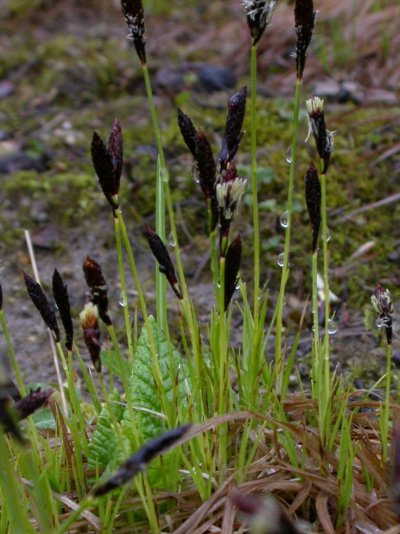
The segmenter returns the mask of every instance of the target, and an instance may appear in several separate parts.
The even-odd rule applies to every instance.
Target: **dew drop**
[[[280,217],[280,223],[281,227],[286,228],[288,227],[288,211],[286,211],[282,213]]]
[[[291,150],[291,146],[290,145],[286,151],[285,156],[285,161],[289,164],[293,163],[292,162]]]
[[[282,251],[281,255],[280,253],[277,260],[277,264],[281,267],[283,267],[284,263],[284,254]]]
[[[168,237],[168,243],[170,247],[174,248],[176,245],[175,241],[173,237],[172,232],[171,232]]]
[[[329,319],[328,322],[328,327],[327,325],[328,333],[329,335],[333,335],[336,334],[337,330],[337,325],[333,319]]]
[[[327,243],[331,240],[332,236],[332,235],[329,229],[327,229],[326,240]]]
[[[195,177],[193,177],[193,181],[197,184],[201,183],[200,182],[199,178]]]
[[[240,284],[238,284],[235,286],[235,290],[239,290],[240,288]]]
[[[119,306],[124,307],[125,307],[125,304],[123,300],[121,300],[118,302]]]
[[[381,318],[377,318],[375,323],[378,328],[382,328],[384,325],[384,320]]]

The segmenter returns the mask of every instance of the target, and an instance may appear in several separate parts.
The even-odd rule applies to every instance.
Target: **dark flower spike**
[[[228,169],[228,164],[232,161],[238,149],[242,135],[242,129],[246,106],[247,90],[246,86],[242,88],[230,98],[228,105],[228,111],[227,115],[225,133],[218,159],[220,163],[220,171]]]
[[[176,296],[181,300],[183,297],[179,287],[174,267],[169,254],[165,246],[159,236],[148,226],[146,226],[143,232],[155,257],[159,265],[159,271],[166,276],[167,279]]]
[[[178,125],[183,139],[185,143],[192,155],[195,160],[196,158],[196,136],[197,132],[190,118],[185,113],[178,109]]]
[[[376,284],[376,286],[373,294],[371,297],[371,302],[375,310],[378,315],[378,318],[376,323],[379,328],[385,327],[387,341],[388,345],[391,345],[393,336],[392,326],[393,306],[391,299],[390,292],[388,289],[384,289],[380,284]]]
[[[252,44],[254,46],[258,43],[264,32],[271,20],[273,12],[278,0],[272,0],[268,1],[262,0],[243,0],[242,5],[247,17],[247,21],[252,38],[253,39]]]
[[[231,497],[233,503],[241,512],[247,516],[250,524],[250,532],[266,534],[299,534],[299,530],[295,526],[287,514],[275,498],[271,496],[261,497],[251,494],[244,494],[238,492]]]
[[[94,167],[99,180],[100,185],[107,200],[113,209],[117,209],[119,205],[118,192],[119,194],[120,180],[122,171],[123,153],[123,145],[121,128],[118,120],[115,118],[109,136],[108,145],[107,147],[98,134],[94,132],[91,145],[91,154]]]
[[[235,291],[238,280],[238,275],[240,266],[242,249],[240,234],[230,243],[226,253],[225,268],[225,311],[228,307],[230,302]]]
[[[15,409],[18,419],[22,420],[26,418],[39,409],[45,406],[53,392],[51,389],[43,391],[41,391],[41,388],[37,388],[36,390],[29,393],[24,397],[18,400],[15,404]]]
[[[65,332],[66,337],[65,341],[65,345],[68,351],[72,351],[74,333],[67,287],[57,269],[55,269],[53,275],[52,281],[53,295],[55,301],[58,308]]]
[[[90,302],[85,305],[83,310],[80,314],[80,323],[83,330],[84,340],[89,352],[93,364],[97,372],[101,373],[101,364],[100,353],[101,349],[99,325],[98,321],[99,315],[97,306]]]
[[[122,11],[128,26],[129,30],[128,38],[133,41],[137,54],[142,65],[146,65],[145,37],[144,14],[142,0],[121,0]]]
[[[52,331],[56,343],[60,341],[60,333],[55,313],[53,308],[49,302],[40,285],[32,278],[24,272],[24,278],[28,293],[32,301],[39,312],[48,328]]]
[[[100,266],[95,260],[88,256],[87,256],[83,264],[83,270],[88,287],[90,291],[90,300],[98,309],[99,318],[108,326],[112,326],[112,321],[108,314],[108,300],[107,285]]]
[[[320,210],[321,206],[321,188],[317,170],[316,169],[312,161],[304,177],[305,185],[305,197],[312,230],[312,250],[313,254],[317,250],[321,218],[321,214]]]
[[[149,441],[135,453],[104,483],[94,488],[93,495],[100,496],[105,494],[112,490],[121,486],[129,481],[137,474],[143,471],[148,463],[156,457],[164,453],[170,448],[182,437],[187,433],[192,425],[188,424],[166,432],[160,436]]]
[[[326,129],[323,107],[324,101],[318,97],[314,96],[313,98],[307,100],[306,103],[309,119],[310,132],[312,131],[315,140],[316,146],[319,156],[323,161],[324,165],[323,166],[322,174],[326,174],[329,166],[330,158],[334,143],[333,138],[333,133]],[[308,140],[309,135],[307,137]]]
[[[211,199],[215,197],[216,193],[216,167],[212,151],[211,146],[206,136],[203,132],[197,132],[195,138],[196,148],[195,152],[196,168],[196,175],[203,192],[206,198]]]
[[[313,0],[295,0],[295,29],[297,34],[296,55],[296,65],[297,77],[300,81],[302,78],[306,60],[307,49],[310,43],[313,34],[316,16],[316,12],[314,9]]]

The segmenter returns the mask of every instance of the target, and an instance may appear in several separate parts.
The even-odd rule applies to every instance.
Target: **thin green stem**
[[[257,162],[256,158],[257,142],[256,119],[256,94],[257,72],[257,45],[251,46],[250,61],[250,84],[251,106],[251,184],[252,198],[253,220],[254,265],[254,321],[257,322],[259,307],[260,264],[260,247],[259,224],[258,202],[257,179]]]
[[[315,250],[312,256],[312,306],[313,328],[313,358],[312,389],[313,398],[317,399],[319,390],[321,387],[321,379],[320,372],[322,367],[322,363],[320,360],[319,327],[318,314],[318,295],[317,280],[318,250]]]
[[[289,269],[289,258],[293,204],[294,178],[295,169],[298,125],[298,120],[300,101],[301,83],[301,79],[296,79],[292,125],[292,131],[290,153],[290,165],[288,185],[287,210],[287,224],[285,232],[284,254],[283,262],[279,295],[277,305],[276,331],[275,342],[275,358],[276,380],[276,392],[278,396],[280,395],[284,356],[282,345],[282,331],[283,325],[282,323],[285,292]]]
[[[121,294],[123,310],[125,325],[128,347],[129,358],[132,363],[133,360],[133,345],[131,328],[129,310],[127,292],[124,269],[123,264],[122,249],[120,225],[120,219],[119,217],[120,211],[116,210],[117,217],[114,216],[114,225],[116,244],[117,258],[119,277],[121,285]]]
[[[321,173],[321,205],[322,227],[323,253],[323,273],[324,295],[324,341],[323,345],[324,363],[324,394],[328,400],[330,396],[330,379],[329,356],[329,317],[330,313],[329,298],[329,287],[328,264],[328,238],[327,215],[327,203],[326,180],[326,175]]]
[[[156,223],[156,232],[164,244],[165,242],[165,208],[164,185],[162,178],[160,159],[159,155],[157,163],[156,192],[156,215],[155,219]],[[158,327],[167,335],[168,333],[166,306],[166,279],[157,266],[156,267],[156,318]]]
[[[391,345],[387,343],[386,352],[386,369],[385,392],[385,397],[384,406],[382,412],[381,434],[382,448],[382,459],[383,463],[387,463],[388,453],[388,444],[389,426],[390,404],[390,396],[391,374],[391,362],[392,358]]]

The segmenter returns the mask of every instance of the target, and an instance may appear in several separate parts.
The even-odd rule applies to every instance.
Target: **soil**
[[[0,137],[1,211],[0,216],[2,273],[1,278],[7,322],[15,344],[16,352],[26,383],[54,381],[54,374],[46,331],[23,286],[22,271],[32,272],[22,229],[30,230],[43,286],[48,294],[54,266],[60,271],[68,284],[74,317],[78,316],[86,297],[81,265],[87,253],[99,261],[107,278],[113,317],[122,324],[111,211],[98,187],[90,159],[90,141],[94,129],[105,138],[115,115],[122,121],[125,151],[122,208],[136,255],[139,271],[150,303],[154,302],[153,261],[140,233],[144,224],[153,224],[154,190],[157,151],[153,140],[141,72],[135,53],[126,41],[126,28],[117,2],[5,1],[0,42]],[[400,45],[395,24],[391,38],[385,42],[373,22],[389,34],[400,8],[390,1],[378,15],[367,11],[360,13],[350,39],[351,20],[346,2],[326,2],[308,61],[303,93],[304,99],[317,92],[324,97],[328,127],[337,132],[328,185],[332,291],[340,298],[336,306],[337,331],[332,337],[333,366],[347,370],[346,380],[361,378],[362,385],[371,385],[385,366],[380,332],[375,327],[369,298],[377,281],[391,290],[395,301],[400,296],[398,271],[400,247],[398,188],[400,167],[400,114],[398,103],[399,54],[393,48]],[[238,2],[196,2],[157,3],[159,11],[146,10],[147,47],[177,216],[179,234],[190,292],[205,322],[212,297],[208,261],[203,198],[191,175],[192,161],[180,137],[176,122],[176,107],[180,107],[209,135],[216,152],[223,133],[227,100],[235,88],[247,84],[248,34]],[[289,144],[294,68],[290,56],[295,39],[291,7],[282,3],[276,9],[270,34],[260,43],[258,101],[258,163],[263,247],[262,276],[274,300],[280,274],[276,260],[283,247],[283,232],[278,220],[285,209],[287,166],[285,156]],[[301,181],[311,157],[315,157],[312,143],[303,143],[308,128],[302,106],[295,197],[295,219],[289,288],[285,313],[289,344],[309,295],[310,235]],[[247,194],[236,228],[241,232],[244,248],[242,279],[251,285],[251,198]],[[308,375],[307,359],[310,347],[310,314],[308,310],[297,359],[300,374]],[[240,173],[248,176],[250,140],[245,134],[237,158]],[[177,311],[172,292],[168,294],[172,324]],[[334,32],[339,20],[343,23],[343,43]],[[394,353],[400,349],[395,317]],[[367,44],[362,27],[374,29]],[[85,351],[76,320],[77,344]],[[133,307],[137,299],[130,283],[130,296]],[[247,116],[244,129],[250,130]],[[237,332],[231,332],[234,345]],[[373,204],[388,198],[388,203]]]

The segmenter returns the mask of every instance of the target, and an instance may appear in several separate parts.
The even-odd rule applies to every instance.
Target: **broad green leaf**
[[[103,350],[100,355],[101,361],[104,366],[107,370],[112,372],[113,375],[121,378],[121,369],[120,364],[117,363],[117,356],[114,350]],[[129,365],[126,360],[122,360],[121,363],[122,371],[126,377],[129,373]]]
[[[114,421],[107,404],[104,404],[97,421],[96,427],[89,445],[89,451],[88,464],[91,469],[106,467],[118,452],[118,444],[117,435],[114,426]],[[117,423],[121,421],[123,415],[124,407],[120,402],[120,393],[115,390],[110,394],[109,399],[112,404],[113,409],[114,419]]]
[[[155,437],[167,429],[163,406],[167,405],[172,414],[176,416],[179,407],[186,405],[186,388],[189,384],[187,365],[179,353],[167,339],[164,334],[157,326],[154,318],[150,316],[149,321],[150,332],[155,349],[162,382],[162,392],[158,388],[154,377],[155,367],[146,325],[143,327],[136,346],[131,375],[129,380],[130,394],[129,399],[136,415],[135,420],[144,441]],[[127,427],[127,435],[131,429],[129,410],[125,410],[122,427]]]
[[[43,408],[38,410],[31,415],[31,418],[35,424],[36,428],[43,430],[55,430],[56,426],[53,414],[50,408]]]

